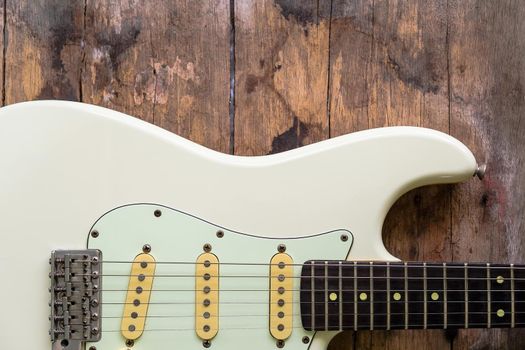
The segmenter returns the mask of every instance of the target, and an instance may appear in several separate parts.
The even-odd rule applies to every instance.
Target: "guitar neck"
[[[308,261],[302,266],[301,279],[301,316],[303,327],[307,330],[412,329],[497,328],[525,327],[525,266],[519,265],[453,263],[385,262],[312,261]]]

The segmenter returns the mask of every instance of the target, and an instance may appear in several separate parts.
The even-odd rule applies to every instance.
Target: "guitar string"
[[[183,277],[193,278],[197,277],[202,278],[205,273],[199,274],[172,274],[168,273],[162,274],[132,273],[134,274],[118,273],[104,273],[95,275],[98,277],[155,277],[168,277],[185,278]],[[386,276],[379,276],[375,275],[371,276],[327,276],[323,273],[315,276],[312,278],[323,279],[355,279],[386,279]],[[256,275],[231,275],[221,274],[217,275],[209,274],[209,277],[228,278],[270,278],[270,274]],[[511,278],[507,276],[498,276],[494,277],[468,277],[467,280],[485,280],[490,279],[496,280],[497,278],[511,280]],[[300,278],[311,279],[311,275],[297,275],[289,276],[285,272],[281,274],[274,273],[272,277],[276,278],[280,275],[284,275],[285,278]],[[414,279],[441,280],[444,278],[440,277],[408,276],[406,279]],[[96,276],[91,273],[74,273],[74,272],[69,275],[73,277],[78,276],[89,277]],[[455,277],[456,276],[447,277],[447,280],[456,279],[465,280],[464,275]],[[525,278],[519,278],[513,277],[514,281],[525,281]],[[404,280],[406,277],[400,276],[394,276],[389,279],[399,278]],[[58,276],[64,275],[64,273],[60,272]]]
[[[129,274],[108,273],[96,275],[98,277],[103,277],[107,279],[111,277],[125,277],[128,279],[132,277],[170,278],[203,278],[204,274],[152,274]],[[385,280],[388,279],[384,276],[320,276],[322,275],[313,277],[316,281],[323,280],[355,280]],[[517,281],[525,281],[525,278],[511,278],[507,276],[485,277],[468,277],[466,280],[465,277],[459,277],[447,276],[446,280],[449,281],[455,280],[468,281],[485,281],[489,280],[498,282],[497,281],[503,277],[503,282],[512,280]],[[209,274],[209,278],[217,278],[221,279],[226,278],[263,278],[267,279],[274,278],[278,278],[278,274],[273,275],[273,277],[269,275],[229,275],[223,274],[215,275]],[[438,277],[408,276],[407,278],[400,276],[391,276],[389,280],[409,280],[422,281],[425,279],[429,281],[433,280],[442,281],[444,277]],[[287,280],[287,278],[311,280],[312,276],[290,276],[283,274]],[[92,274],[75,273],[71,273],[71,277],[92,277]]]
[[[145,319],[154,318],[195,318],[197,315],[149,315],[133,317],[119,315],[121,316],[102,316],[101,319],[121,319],[125,318],[136,319],[147,318]],[[265,314],[227,314],[225,315],[222,314],[218,315],[210,315],[209,318],[236,317],[278,317],[277,313],[273,315]],[[397,313],[373,313],[374,316],[386,316],[390,315],[399,316],[404,316],[406,313]],[[341,315],[346,316],[354,316],[354,313],[332,313],[324,314],[323,312],[322,316],[337,316]],[[286,317],[291,317],[312,316],[313,314],[309,313],[299,314],[296,313],[292,314],[287,314]],[[465,312],[447,312],[447,315],[465,315]],[[427,312],[426,315],[439,315],[444,316],[444,313],[436,312]],[[469,315],[479,314],[480,315],[487,315],[487,312],[483,312],[468,312]],[[425,315],[425,312],[409,312],[409,315]],[[370,313],[358,313],[359,316],[370,316]],[[518,311],[513,314],[525,314],[525,312],[520,312]],[[490,313],[497,316],[497,311]],[[508,315],[510,315],[509,311]]]
[[[220,301],[217,305],[271,305],[267,300],[265,301]],[[190,305],[203,304],[192,301],[170,301],[168,302],[149,302],[143,304],[152,305]],[[287,304],[303,304],[310,305],[314,304],[333,305],[338,305],[337,301],[332,302],[322,301],[292,301]],[[134,305],[134,302],[102,302],[101,305]],[[464,304],[467,302],[463,300],[447,300],[446,304]],[[468,301],[469,304],[488,304],[488,301],[476,301]],[[494,301],[490,303],[496,305],[498,304],[513,303],[510,301]],[[396,301],[391,299],[390,304],[405,304],[405,300]],[[385,304],[390,302],[386,300],[384,301],[374,300],[372,304]],[[428,302],[430,305],[435,304],[443,304],[446,302],[439,300]],[[422,304],[426,302],[422,300],[420,301],[408,301],[408,304]],[[356,303],[370,305],[371,302],[367,300],[360,300]],[[354,301],[343,301],[342,304],[347,305],[354,305]],[[514,301],[514,304],[520,304],[525,303],[525,300],[521,301]]]
[[[279,292],[279,289],[210,289],[209,292]],[[323,293],[327,291],[330,293],[335,292],[354,292],[354,289],[331,289],[325,290],[324,288],[318,289],[308,289],[286,289],[287,292],[311,292],[311,291]],[[141,289],[140,292],[197,292],[202,291],[202,289]],[[471,292],[487,293],[487,289],[446,289],[450,292],[462,292],[466,291]],[[444,292],[444,289],[432,289],[429,288],[425,289],[407,289],[408,292]],[[110,292],[136,292],[136,289],[104,289],[102,288],[97,291]],[[499,289],[495,290],[491,290],[491,292],[512,292],[512,290],[506,289]],[[386,292],[389,290],[378,289],[374,288],[374,293],[379,292]],[[394,289],[389,289],[393,293],[405,290],[402,288],[398,290]],[[370,289],[358,289],[358,292],[368,292]],[[522,292],[522,290],[515,289],[514,292]]]
[[[387,267],[394,268],[398,267],[405,268],[405,262],[394,261],[390,262],[378,261],[371,261],[361,260],[357,261],[357,267],[364,267],[368,268],[372,265],[374,267]],[[306,267],[322,267],[326,266],[331,267],[339,267],[339,261],[328,260],[326,265],[323,260],[315,260],[314,265],[308,262],[302,263],[286,263],[285,266]],[[464,263],[460,262],[446,262],[445,267],[442,262],[426,262],[426,269],[431,268],[443,269],[444,267],[454,269],[465,269]],[[279,266],[279,263],[235,262],[209,262],[213,265],[254,266]],[[196,265],[203,264],[202,262],[186,261],[157,261],[148,263],[164,265]],[[489,269],[510,269],[511,267],[515,270],[525,270],[525,265],[495,264],[490,263]],[[105,260],[99,260],[98,263],[109,264],[140,264],[141,261]],[[473,262],[467,264],[467,268],[472,269],[478,269],[487,270],[487,262]],[[413,261],[406,261],[406,268],[424,268],[423,262]],[[355,261],[341,260],[343,266],[353,267]],[[91,263],[91,260],[80,260],[73,261]],[[420,265],[413,265],[415,264],[422,264]]]
[[[277,330],[277,328],[263,327],[232,327],[224,328],[218,327],[220,328],[211,328],[210,331],[249,330]],[[148,328],[142,330],[142,332],[157,332],[161,331],[174,332],[189,332],[187,331],[195,332],[195,328],[189,328],[183,329],[179,328],[153,329],[146,329]],[[469,328],[487,329],[487,323],[469,323]],[[493,323],[497,327],[489,327],[492,328],[508,328],[512,327],[512,322]],[[465,323],[453,323],[447,322],[447,328],[457,327],[462,329],[465,328]],[[432,327],[445,328],[445,323],[427,323],[427,329]],[[423,324],[418,324],[413,323],[406,325],[409,328],[413,328],[424,329]],[[121,330],[102,330],[101,333],[111,333],[129,331],[120,329]],[[370,325],[363,324],[361,328],[358,324],[358,330],[369,330]],[[374,328],[380,330],[386,330],[386,327],[374,324]],[[306,331],[303,326],[293,326],[287,328],[298,329],[302,329]],[[353,324],[352,326],[343,327],[343,330],[354,330]],[[525,326],[525,323],[515,322],[514,326]],[[339,325],[334,325],[332,330],[339,330]],[[320,327],[315,329],[319,331],[324,331],[325,327]],[[399,323],[398,327],[405,327],[405,323]],[[398,329],[394,327],[391,327],[391,329]],[[328,330],[330,330],[329,326]]]

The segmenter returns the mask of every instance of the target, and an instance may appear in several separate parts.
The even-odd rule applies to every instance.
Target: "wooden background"
[[[442,130],[460,139],[473,150],[478,160],[489,164],[486,179],[454,186],[437,186],[412,191],[401,199],[390,212],[383,232],[389,250],[405,260],[525,262],[524,218],[524,187],[525,127],[521,117],[525,110],[524,80],[525,76],[525,3],[518,1],[425,0],[393,1],[365,0],[273,0],[157,1],[124,0],[3,0],[0,5],[2,12],[2,104],[28,100],[54,98],[89,102],[131,114],[216,150],[241,155],[258,155],[279,152],[353,131],[390,125],[416,125]],[[469,330],[447,335],[444,331],[347,332],[338,336],[329,349],[524,349],[525,332],[518,330]]]

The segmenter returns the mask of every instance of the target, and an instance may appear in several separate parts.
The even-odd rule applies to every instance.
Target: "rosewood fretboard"
[[[525,266],[521,265],[442,263],[430,263],[319,261],[308,261],[302,266],[300,299],[302,325],[307,330],[407,329],[442,328],[487,328],[525,327]]]

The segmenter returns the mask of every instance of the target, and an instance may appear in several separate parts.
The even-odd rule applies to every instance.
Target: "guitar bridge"
[[[101,303],[101,252],[97,250],[58,250],[52,252],[50,260],[51,270],[50,274],[51,284],[50,290],[51,296],[50,306],[51,310],[50,320],[51,324],[49,332],[52,344],[52,350],[81,350],[83,342],[95,342],[100,340],[101,334],[101,319],[100,315]]]

